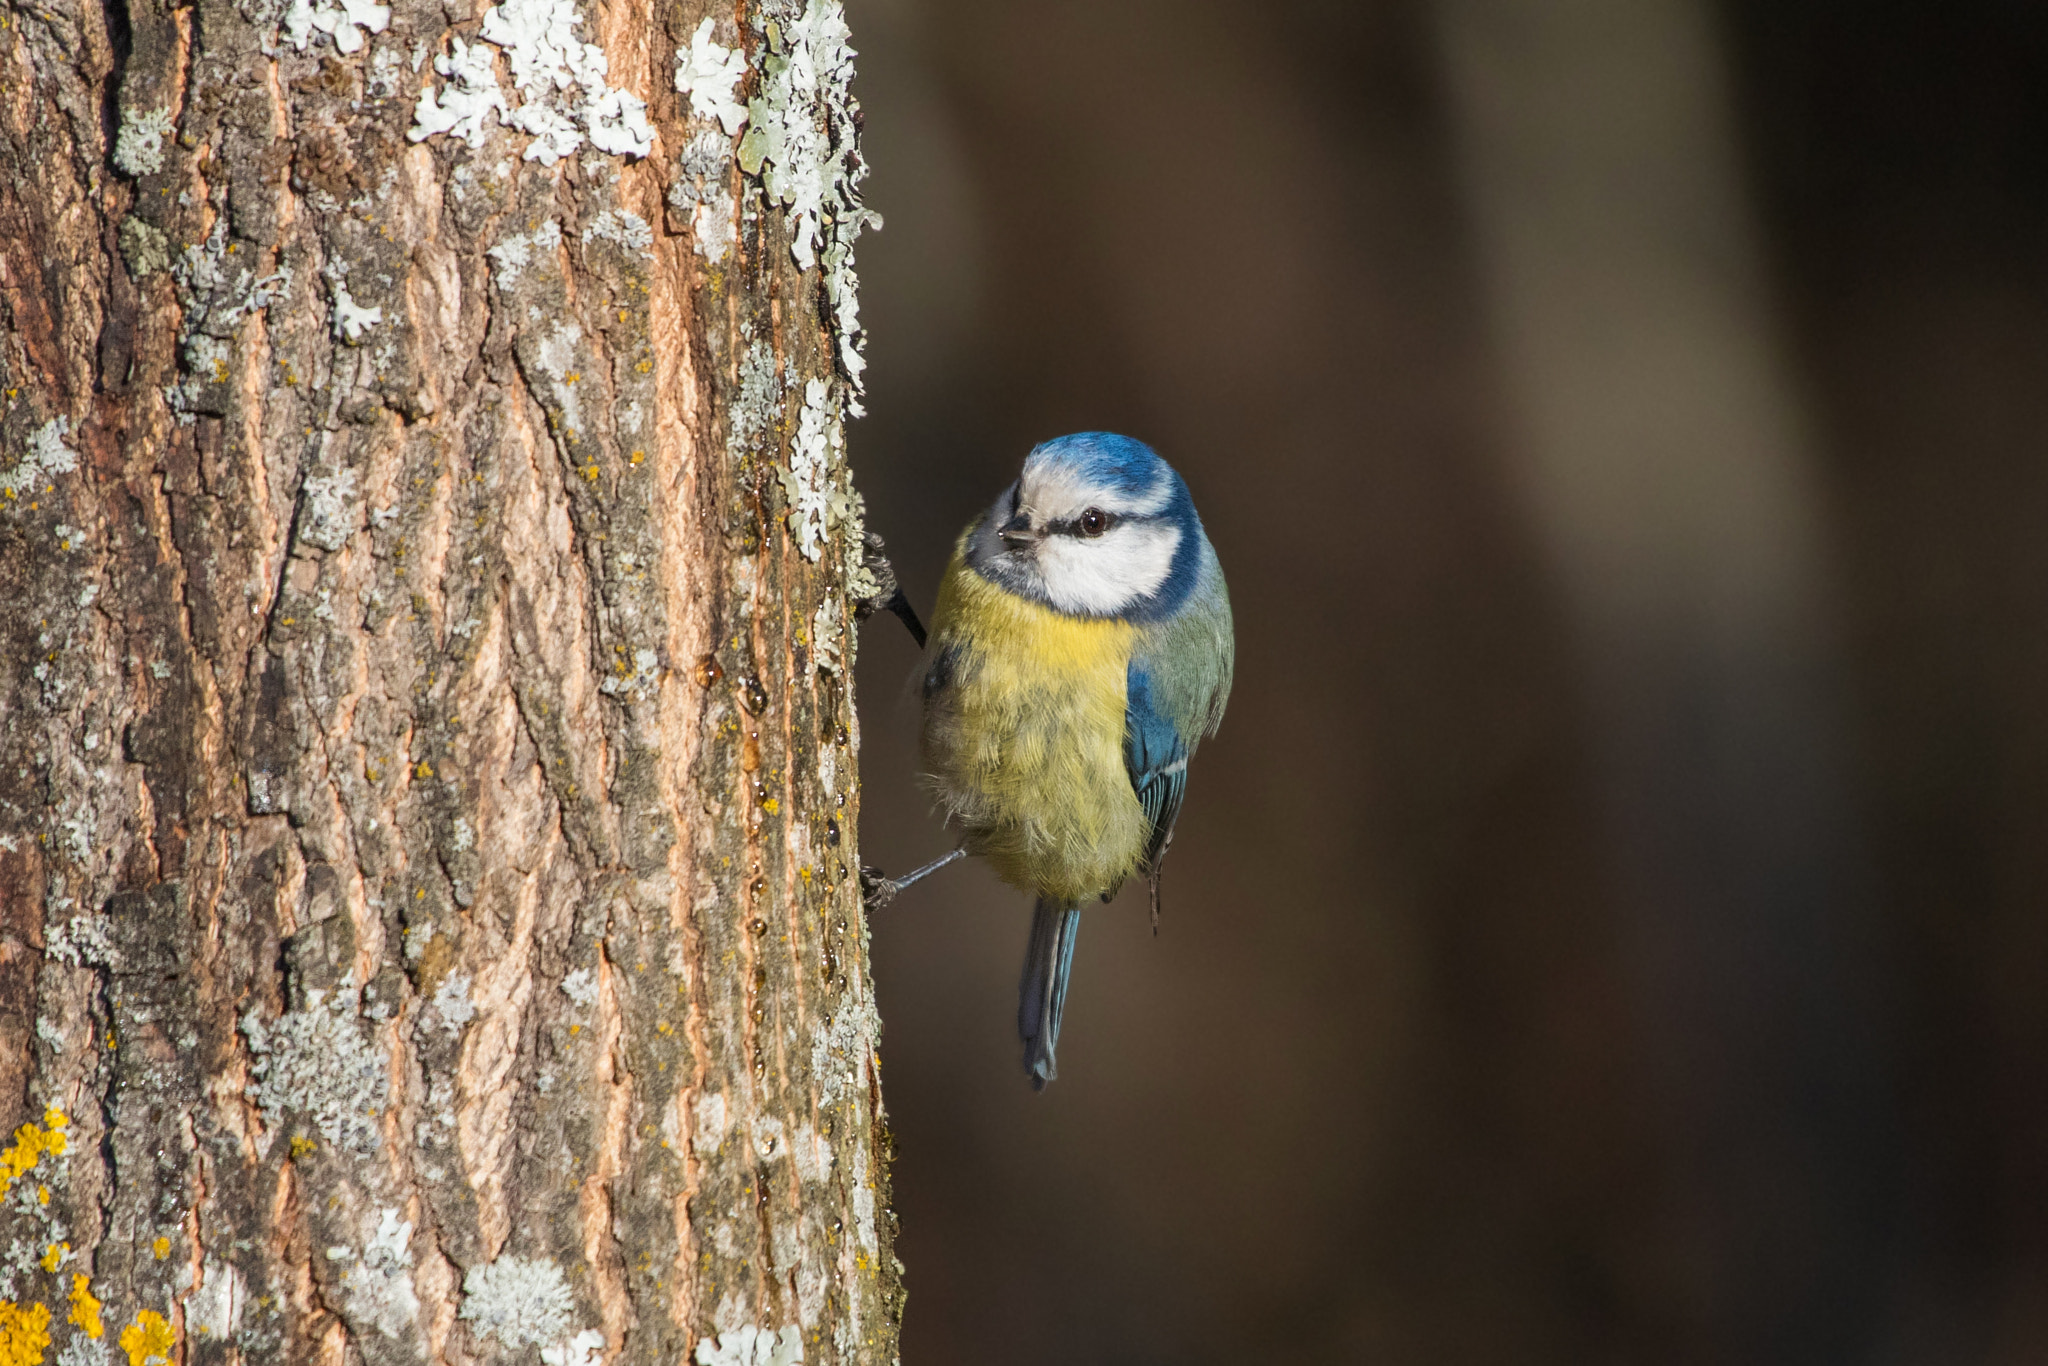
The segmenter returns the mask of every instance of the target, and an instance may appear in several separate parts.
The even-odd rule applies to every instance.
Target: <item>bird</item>
[[[922,769],[939,807],[964,836],[955,852],[891,886],[900,886],[964,855],[980,856],[1004,882],[1036,897],[1019,996],[1019,1028],[1025,1071],[1038,1091],[1057,1076],[1056,1049],[1083,905],[1110,897],[1133,875],[1147,879],[1156,934],[1160,872],[1184,798],[1188,762],[1200,742],[1217,732],[1235,669],[1233,621],[1223,571],[1182,477],[1149,446],[1126,435],[1086,431],[1043,442],[1028,452],[1019,477],[959,535],[943,578],[922,666]]]

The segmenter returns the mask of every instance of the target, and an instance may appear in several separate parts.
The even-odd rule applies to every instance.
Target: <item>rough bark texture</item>
[[[707,16],[696,4],[538,2],[609,60],[565,48],[583,86],[546,96],[519,74],[542,40],[477,2],[371,4],[53,0],[0,11],[0,1055],[0,1362],[205,1361],[891,1362],[900,1312],[858,865],[849,591],[858,592],[859,507],[838,452],[859,366],[847,248],[862,221],[843,35],[832,0],[729,7],[710,15],[753,123],[743,140],[677,91],[673,63]],[[465,43],[506,99],[472,131],[434,131],[421,95],[455,105]],[[556,110],[576,144],[558,158],[505,116]]]

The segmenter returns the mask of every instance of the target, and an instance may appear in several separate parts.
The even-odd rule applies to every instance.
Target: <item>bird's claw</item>
[[[862,864],[859,871],[860,881],[864,905],[870,909],[879,909],[889,904],[901,889],[900,884],[884,876],[881,870],[871,865]]]
[[[856,622],[862,622],[879,611],[887,611],[898,617],[909,631],[920,649],[925,647],[927,639],[926,630],[902,590],[893,567],[886,554],[884,542],[877,533],[867,532],[864,539],[862,561],[877,586],[873,595],[855,600],[852,613]]]

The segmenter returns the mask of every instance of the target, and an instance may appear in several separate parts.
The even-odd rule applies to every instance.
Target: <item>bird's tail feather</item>
[[[1081,912],[1070,904],[1041,897],[1036,904],[1029,945],[1020,984],[1019,1029],[1024,1048],[1024,1066],[1036,1090],[1042,1090],[1057,1074],[1055,1053]]]

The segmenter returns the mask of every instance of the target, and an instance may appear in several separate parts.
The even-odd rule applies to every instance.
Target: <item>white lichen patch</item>
[[[232,352],[227,342],[218,337],[202,333],[194,333],[185,338],[180,352],[185,368],[192,374],[194,383],[202,386],[209,383],[226,383],[231,371]]]
[[[476,1015],[476,1008],[471,997],[472,977],[467,971],[452,971],[443,979],[430,1002],[445,1031],[452,1035],[459,1035],[464,1026]]]
[[[117,132],[113,156],[116,167],[133,179],[155,173],[162,168],[165,144],[174,129],[169,110],[159,109],[141,113],[125,112]]]
[[[307,1115],[329,1143],[357,1153],[373,1151],[378,1140],[378,1117],[387,1101],[387,1058],[365,1040],[358,1018],[359,991],[348,981],[336,992],[309,991],[305,1010],[288,1012],[267,1026],[252,1009],[240,1021],[253,1055],[247,1093],[261,1108],[268,1131],[265,1149],[294,1113]]]
[[[736,89],[748,72],[745,54],[721,45],[714,39],[715,19],[707,17],[699,25],[687,46],[678,47],[675,89],[689,97],[693,115],[717,121],[727,138],[738,133],[748,120],[747,107],[736,98]]]
[[[537,347],[537,357],[540,369],[547,376],[560,409],[567,434],[573,436],[584,429],[584,419],[578,389],[581,382],[583,333],[579,324],[571,318],[560,323]]]
[[[818,562],[833,509],[833,474],[842,454],[843,437],[832,400],[830,384],[815,377],[806,383],[805,399],[787,466],[778,471],[787,503],[787,524],[804,558]]]
[[[871,1003],[866,1001],[849,1001],[814,1038],[811,1062],[814,1083],[817,1087],[820,1108],[828,1107],[865,1084],[867,1068],[873,1052],[878,1022]]]
[[[645,157],[653,148],[653,130],[646,117],[644,101],[620,88],[610,87],[590,99],[585,108],[586,125],[591,143],[602,151],[621,156]]]
[[[189,423],[208,387],[229,382],[235,355],[231,342],[242,320],[280,299],[290,283],[288,268],[258,279],[249,253],[234,253],[226,239],[226,215],[221,215],[207,241],[185,249],[171,268],[184,312],[179,335],[185,378],[166,394],[181,424]]]
[[[420,94],[415,108],[414,125],[407,135],[415,143],[446,132],[464,140],[471,149],[482,149],[490,121],[503,122],[509,107],[495,71],[496,49],[484,43],[470,44],[457,37],[451,40],[451,53],[434,58],[433,69],[452,82],[438,92],[430,88]]]
[[[356,53],[365,45],[364,33],[382,33],[387,29],[391,16],[390,8],[373,0],[321,0],[317,5],[310,0],[293,0],[282,21],[281,31],[298,51],[305,51],[315,31],[330,35],[337,51],[345,55]]]
[[[806,382],[805,398],[787,465],[778,471],[786,502],[786,523],[801,553],[814,563],[821,559],[826,539],[835,532],[842,536],[847,591],[857,600],[870,598],[880,590],[864,559],[864,501],[852,488],[844,457],[844,426],[839,407],[840,396],[826,380],[813,379]]]
[[[352,468],[344,468],[329,475],[308,476],[303,487],[303,506],[299,534],[302,540],[329,552],[340,550],[362,525],[362,499],[358,495],[359,472]]]
[[[767,40],[760,93],[748,103],[750,128],[737,149],[741,167],[759,178],[768,201],[782,205],[793,257],[804,270],[821,263],[838,342],[838,358],[858,396],[865,364],[857,301],[858,283],[852,246],[863,229],[881,226],[880,217],[866,209],[859,187],[867,172],[857,148],[857,104],[850,91],[855,56],[840,0],[811,0],[801,14],[780,20],[764,15],[760,22]]]
[[[57,1366],[108,1366],[109,1358],[107,1348],[101,1343],[94,1340],[85,1332],[81,1330],[72,1333],[57,1357]]]
[[[652,246],[653,234],[647,222],[628,210],[607,209],[598,214],[582,234],[582,240],[587,244],[596,239],[611,242],[629,251],[643,252]]]
[[[563,1270],[554,1261],[506,1255],[484,1266],[473,1267],[465,1274],[460,1318],[470,1323],[479,1336],[496,1338],[504,1347],[558,1344],[568,1338],[574,1303]]]
[[[436,935],[436,926],[430,921],[422,921],[416,925],[408,926],[405,931],[405,956],[409,962],[417,962]]]
[[[617,666],[618,671],[607,676],[599,686],[604,694],[631,700],[649,700],[657,694],[661,675],[658,656],[654,650],[642,648],[634,651],[630,663],[622,659]]]
[[[560,989],[580,1008],[587,1009],[596,1003],[598,992],[598,986],[595,975],[590,968],[578,968],[567,974],[560,984]]]
[[[738,392],[730,409],[728,455],[736,464],[752,452],[774,428],[780,416],[782,390],[773,349],[766,343],[757,341],[750,345],[741,359],[738,377]]]
[[[670,206],[691,220],[695,250],[713,265],[727,257],[736,241],[736,202],[730,183],[733,152],[731,137],[713,128],[703,128],[686,140],[677,160],[677,173],[667,195]]]
[[[0,473],[0,496],[15,497],[34,493],[57,474],[73,472],[77,467],[77,453],[68,443],[70,424],[68,417],[58,416],[43,423],[30,437],[27,451],[12,469]]]
[[[492,275],[503,288],[511,288],[531,263],[536,252],[551,253],[559,247],[561,240],[560,224],[549,218],[528,234],[507,237],[486,252],[498,265]]]
[[[812,654],[817,666],[835,675],[842,669],[842,654],[841,639],[843,628],[843,618],[837,595],[828,592],[816,611],[811,622]],[[830,783],[826,790],[830,795]]]
[[[75,965],[117,967],[111,940],[112,925],[109,918],[103,915],[89,915],[72,918],[47,931],[46,952],[49,957]]]
[[[291,283],[291,270],[285,266],[259,279],[251,252],[235,250],[237,245],[228,240],[226,215],[220,215],[206,241],[184,248],[172,269],[181,291],[181,304],[196,316],[188,319],[188,332],[202,332],[215,337],[228,337],[243,318],[283,298]]]
[[[794,1324],[784,1325],[779,1333],[751,1325],[745,1325],[733,1331],[720,1333],[715,1343],[708,1337],[699,1341],[694,1354],[698,1366],[801,1366],[804,1360],[801,1328]]]
[[[730,255],[737,242],[737,227],[735,221],[735,202],[730,192],[720,186],[703,202],[693,206],[690,211],[693,240],[696,251],[710,264],[717,264]]]
[[[348,1314],[359,1323],[377,1327],[387,1338],[400,1339],[417,1322],[419,1306],[411,1270],[413,1258],[408,1245],[414,1228],[410,1221],[401,1220],[396,1208],[382,1208],[373,1227],[368,1228],[365,1249],[342,1276]]]
[[[268,275],[259,276],[262,255],[228,239],[228,215],[221,214],[205,241],[186,247],[170,266],[183,312],[179,333],[184,379],[168,388],[166,396],[181,425],[189,425],[202,408],[210,387],[228,383],[236,353],[230,344],[243,320],[283,298],[291,282],[290,268],[282,267]]]
[[[401,94],[406,59],[402,53],[387,45],[381,48],[371,56],[367,76],[368,89],[375,98],[390,98]]]
[[[353,300],[344,282],[337,280],[333,286],[334,297],[333,334],[336,340],[344,341],[350,345],[357,345],[370,328],[382,323],[383,319],[381,307],[362,308]]]
[[[455,80],[454,90],[421,95],[409,137],[418,142],[444,132],[459,132],[472,147],[481,146],[485,118],[489,116],[532,137],[523,158],[549,166],[576,153],[586,140],[603,152],[642,158],[652,150],[654,133],[641,98],[607,83],[608,59],[602,48],[576,36],[583,19],[573,0],[507,0],[485,11],[479,38],[505,55],[519,103],[512,106],[498,86],[488,58],[458,44],[450,59],[436,59],[436,71]]]
[[[744,169],[759,176],[770,201],[783,206],[790,231],[792,255],[800,267],[811,269],[824,242],[824,218],[828,209],[851,209],[838,182],[845,167],[839,138],[850,151],[852,130],[833,127],[834,116],[845,110],[854,53],[845,43],[850,35],[839,0],[812,0],[801,16],[782,24],[764,20],[769,52],[764,60],[761,93],[748,103],[749,130],[737,153]]]

